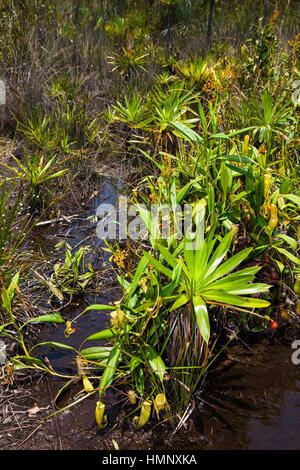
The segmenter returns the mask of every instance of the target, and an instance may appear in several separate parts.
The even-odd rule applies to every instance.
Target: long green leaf
[[[164,265],[154,258],[148,253],[144,251],[143,252],[144,254],[147,258],[150,265],[151,265],[160,272],[166,276],[172,279],[173,275],[173,274],[172,270],[171,270],[164,266]]]
[[[186,304],[189,300],[189,297],[186,295],[182,295],[174,302],[170,309],[170,311],[172,311],[181,307]]]
[[[145,348],[146,352],[146,357],[148,361],[151,368],[159,378],[162,383],[165,374],[166,368],[164,363],[162,359],[157,352],[152,346],[148,345],[147,344]]]
[[[178,261],[170,252],[170,251],[159,243],[157,243],[157,246],[164,259],[170,266],[174,268],[178,265]]]
[[[91,347],[80,351],[81,355],[86,359],[89,360],[93,360],[98,361],[96,360],[104,359],[109,357],[112,349],[111,347]]]
[[[61,315],[57,314],[47,314],[45,315],[36,317],[31,319],[26,322],[26,324],[29,323],[45,322],[54,323],[64,323],[64,320]]]
[[[69,345],[62,343],[50,341],[46,341],[48,342],[42,342],[35,345],[31,348],[31,351],[35,348],[39,346],[49,346],[52,348],[66,350],[72,351],[76,351],[77,350],[73,347]]]
[[[230,272],[234,269],[243,261],[247,258],[252,250],[252,248],[248,248],[243,250],[231,257],[227,260],[220,266],[210,275],[205,277],[205,285],[207,285],[212,282],[224,276]]]
[[[284,248],[276,247],[276,250],[282,254],[287,258],[294,263],[299,265],[300,263],[300,258],[295,256],[285,249]]]
[[[282,239],[287,243],[295,250],[297,250],[298,247],[297,242],[295,239],[285,234],[278,234],[277,237]]]
[[[173,275],[172,282],[169,284],[163,287],[161,291],[161,296],[164,297],[168,297],[172,295],[178,284],[180,280],[182,271],[182,263],[178,263],[175,267],[173,271]]]
[[[88,340],[103,340],[110,339],[114,337],[116,333],[116,330],[114,329],[106,329],[92,335],[85,339]]]
[[[103,311],[108,310],[110,311],[115,310],[115,306],[105,305],[98,304],[94,304],[89,306],[84,310],[83,314],[84,313],[91,310],[98,310]]]
[[[205,276],[206,280],[210,274],[213,273],[220,264],[226,255],[229,248],[231,244],[232,236],[232,232],[229,232],[223,239],[217,248],[214,255],[213,255],[208,264]]]
[[[180,122],[176,122],[172,121],[171,120],[170,125],[174,127],[180,136],[190,141],[195,142],[201,144],[203,141],[202,137],[198,134],[192,129],[184,124]]]
[[[120,357],[121,351],[119,346],[114,346],[112,349],[108,358],[106,367],[102,375],[99,386],[100,390],[99,392],[99,396],[100,398],[105,391],[112,383],[116,372],[116,368]]]
[[[208,312],[206,304],[202,298],[202,297],[198,296],[194,296],[193,299],[193,304],[198,324],[200,332],[205,342],[208,344],[210,336],[210,328]]]
[[[209,300],[230,305],[241,307],[258,308],[264,308],[269,306],[270,304],[269,302],[264,300],[244,297],[238,295],[232,294],[222,291],[217,291],[201,291],[201,295],[205,300]]]

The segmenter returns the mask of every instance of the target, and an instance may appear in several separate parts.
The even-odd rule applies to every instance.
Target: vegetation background
[[[0,105],[1,146],[0,151],[0,290],[1,294],[0,331],[9,353],[0,378],[4,387],[14,387],[20,371],[45,373],[83,383],[83,398],[99,393],[94,418],[101,429],[107,425],[104,393],[112,384],[138,412],[132,423],[138,429],[155,417],[179,426],[201,401],[201,388],[208,369],[227,344],[238,336],[287,331],[290,339],[296,336],[300,314],[299,223],[299,163],[300,37],[299,28],[300,12],[298,0],[253,0],[108,0],[48,1],[2,0],[0,10],[0,79],[6,83],[6,106]],[[82,239],[75,247],[63,242],[52,246],[62,257],[48,260],[33,240],[36,224],[60,221],[79,198],[89,194],[105,164],[127,169],[123,181],[132,206],[137,210],[149,230],[149,240],[107,244],[113,274],[123,290],[119,299],[106,305],[93,304],[82,310],[109,312],[107,328],[88,337],[84,341],[96,341],[97,346],[75,348],[67,341],[76,331],[77,316],[67,321],[62,307],[92,291],[97,295],[99,272],[87,261],[89,248]],[[56,372],[37,352],[42,345],[76,353],[77,372],[73,377]],[[47,322],[64,327],[66,343],[50,341],[42,344],[34,339],[32,325]],[[165,239],[157,236],[150,209],[153,203],[170,207],[172,232]],[[176,238],[178,205],[191,204],[191,229],[196,227],[195,237]],[[41,296],[48,298],[47,309],[41,307]]]

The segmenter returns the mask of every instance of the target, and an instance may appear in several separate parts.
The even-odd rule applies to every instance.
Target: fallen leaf
[[[33,416],[40,412],[41,410],[37,405],[36,403],[35,406],[31,408],[28,412],[29,416]]]
[[[116,450],[120,450],[117,442],[113,439],[112,440],[113,445],[115,449]]]

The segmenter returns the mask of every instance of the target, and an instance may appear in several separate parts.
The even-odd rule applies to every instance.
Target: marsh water
[[[45,421],[42,427],[21,448],[36,449],[113,449],[113,439],[121,450],[138,449],[175,450],[218,449],[300,449],[300,365],[293,364],[291,358],[292,352],[291,345],[274,337],[257,336],[249,345],[241,341],[230,344],[217,363],[208,372],[201,398],[201,403],[193,417],[175,434],[164,424],[158,425],[155,420],[139,432],[134,431],[131,425],[132,416],[124,420],[124,415],[129,414],[125,399],[112,389],[106,396],[105,400],[109,425],[102,432],[97,428],[94,418],[96,397],[89,398]],[[94,267],[106,270],[107,253],[100,251],[103,244],[95,235],[95,226],[88,217],[95,215],[99,203],[105,200],[115,205],[117,198],[116,183],[106,179],[102,185],[100,195],[91,200],[84,215],[67,225],[62,235],[75,248],[82,239],[92,247],[91,258]],[[105,328],[109,318],[105,312],[91,311],[79,317],[73,325],[77,331],[66,340],[64,333],[65,325],[43,327],[39,340],[62,342],[78,348],[87,336]],[[32,386],[32,396],[28,401],[28,406],[39,405],[45,416],[71,403],[82,388],[80,384],[67,388],[55,407],[53,400],[59,389],[64,385],[64,381],[51,377],[44,377]],[[99,289],[98,296],[88,295],[82,300],[60,311],[66,321],[82,312],[88,303],[107,303],[117,299],[118,292],[108,284]],[[46,355],[55,370],[65,374],[77,374],[73,354],[67,351],[60,351],[43,348],[39,354]],[[60,240],[58,231],[46,227],[38,230],[38,238],[45,251],[52,236]]]

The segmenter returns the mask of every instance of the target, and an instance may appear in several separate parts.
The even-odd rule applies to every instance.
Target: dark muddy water
[[[120,397],[111,392],[105,398],[108,426],[103,432],[98,429],[94,419],[94,411],[97,398],[92,397],[61,413],[46,422],[41,431],[34,436],[26,445],[26,449],[113,450],[113,440],[118,443],[120,450],[284,450],[299,450],[300,444],[299,412],[300,402],[300,367],[292,364],[290,347],[278,343],[272,344],[266,339],[252,345],[251,350],[246,350],[239,344],[230,347],[216,368],[211,370],[207,378],[202,396],[203,401],[198,412],[198,416],[191,420],[173,436],[171,430],[163,426],[158,426],[154,418],[143,430],[136,432],[131,425],[132,417],[122,420],[125,414],[131,410]],[[64,382],[48,377],[39,383],[28,406],[37,403],[41,407],[47,407]],[[57,405],[61,408],[72,402],[83,385],[74,385]],[[67,365],[71,360],[57,356],[52,362],[57,365]],[[59,409],[49,407],[47,413]]]
[[[120,418],[130,410],[124,400],[112,392],[107,394],[105,401],[107,405],[108,427],[103,431],[99,431],[94,420],[94,411],[97,397],[92,397],[46,421],[42,430],[26,443],[25,448],[32,449],[113,449],[112,438],[118,443],[120,449],[165,449],[184,450],[213,449],[217,450],[266,449],[296,450],[300,448],[300,366],[292,363],[291,356],[293,351],[290,345],[283,344],[276,339],[261,338],[249,346],[239,343],[230,345],[219,362],[208,374],[201,396],[201,404],[194,418],[174,436],[168,428],[161,426],[154,420],[138,433],[131,427],[132,416],[125,421]],[[64,336],[64,325],[44,328],[41,339],[67,343],[77,348],[88,335],[105,328],[108,318],[106,312],[92,311],[78,319],[73,325],[77,331],[68,340]],[[101,247],[101,243],[95,236],[95,225],[83,219],[68,226],[68,241],[73,247],[90,234],[92,239],[87,242],[96,249]],[[41,407],[47,407],[64,382],[54,378],[45,378],[36,385],[32,400]],[[55,370],[66,373],[75,372],[72,354],[45,349],[41,353],[46,354]],[[97,207],[101,201],[116,203],[117,194],[108,181],[101,186],[101,197],[92,200],[85,216],[95,215]],[[90,296],[85,299],[90,303],[105,303],[116,300],[117,291],[106,289],[101,290],[96,299]],[[57,404],[61,408],[72,402],[82,386],[74,385]],[[81,303],[61,311],[65,319],[70,319],[82,311],[86,304]],[[108,256],[100,259],[97,251],[91,255],[94,265],[105,262]],[[58,410],[53,405],[47,412]]]
[[[113,276],[108,264],[110,253],[101,249],[106,247],[105,243],[97,237],[97,220],[90,219],[96,216],[98,207],[103,203],[112,205],[114,207],[118,206],[118,188],[121,184],[118,177],[103,181],[99,189],[100,196],[93,198],[85,209],[83,214],[78,216],[71,223],[63,224],[60,228],[57,224],[50,228],[39,230],[35,242],[42,246],[44,256],[53,257],[53,246],[64,239],[72,248],[72,255],[82,246],[89,246],[92,250],[85,256],[85,265],[92,264],[94,270],[100,270],[103,278]],[[117,288],[111,286],[109,282],[104,282],[104,286],[100,285],[96,294],[85,294],[84,298],[72,299],[71,304],[66,306],[61,312],[65,320],[73,320],[78,316],[80,317],[72,323],[72,327],[76,329],[76,333],[66,340],[64,333],[64,328],[54,327],[47,327],[43,328],[40,340],[45,341],[50,340],[64,343],[78,349],[84,339],[90,335],[107,327],[109,320],[105,312],[91,311],[87,314],[79,316],[87,306],[95,303],[106,304],[117,300]],[[48,357],[55,370],[62,373],[70,372],[70,356],[64,352],[55,350],[55,351],[43,348],[39,350]],[[100,345],[90,341],[86,347]],[[64,253],[59,261],[64,262]],[[59,304],[53,306],[59,308]]]

